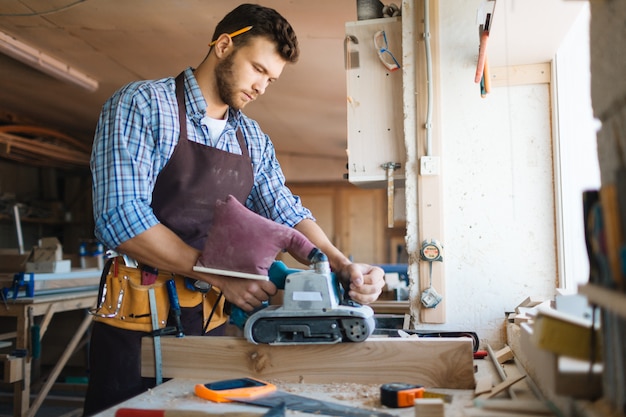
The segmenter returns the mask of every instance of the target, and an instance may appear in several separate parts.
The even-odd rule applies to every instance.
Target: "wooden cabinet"
[[[390,162],[401,166],[393,172],[394,180],[400,184],[404,178],[404,167],[406,159],[403,130],[402,69],[392,69],[396,60],[400,67],[402,63],[402,29],[401,18],[395,17],[359,21],[346,23],[345,51],[347,82],[348,154],[348,178],[351,183],[365,187],[387,187],[387,171],[384,166]]]
[[[389,262],[389,241],[385,222],[386,208],[386,195],[383,189],[361,189],[349,184],[339,184],[335,186],[321,185],[290,185],[292,192],[301,197],[304,206],[311,210],[319,225],[337,248],[356,262],[380,264]],[[287,254],[281,254],[280,258],[290,267],[303,267]]]

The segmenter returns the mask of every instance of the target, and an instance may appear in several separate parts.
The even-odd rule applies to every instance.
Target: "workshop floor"
[[[82,416],[82,402],[76,401],[74,396],[69,400],[64,399],[63,396],[57,396],[58,398],[53,401],[46,400],[37,412],[35,417],[78,417]],[[3,390],[0,405],[0,417],[9,417],[13,416],[12,393],[10,397]]]
[[[86,380],[78,379],[69,379],[63,373],[57,381],[65,381],[66,379],[71,382],[61,382],[54,384],[43,403],[34,417],[78,417],[82,416],[82,412],[84,397],[86,390]],[[0,417],[8,417],[13,416],[13,393],[11,385],[3,383],[0,387]],[[45,380],[41,377],[31,385],[31,405]],[[76,375],[85,370],[75,369],[69,366],[65,371],[68,373]],[[49,369],[44,368],[40,375],[48,375]]]

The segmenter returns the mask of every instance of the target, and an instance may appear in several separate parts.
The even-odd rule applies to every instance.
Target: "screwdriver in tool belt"
[[[181,310],[177,293],[175,282],[172,278],[166,282],[166,284],[171,308],[174,312],[177,333],[176,337],[184,337],[184,332],[181,320]]]

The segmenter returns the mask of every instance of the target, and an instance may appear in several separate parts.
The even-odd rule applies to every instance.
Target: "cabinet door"
[[[331,187],[305,186],[290,186],[292,192],[300,197],[303,205],[310,209],[318,224],[334,245],[339,247],[336,237],[335,224],[335,201],[337,197],[337,192]],[[288,267],[295,268],[303,268],[303,265],[298,262],[289,254],[285,252],[281,252],[277,258],[285,263]]]
[[[346,23],[346,35],[345,46],[346,50],[348,137],[348,178],[350,182],[362,186],[386,186],[386,171],[383,166],[388,163],[398,163],[401,167],[394,171],[394,179],[401,181],[404,179],[404,165],[406,158],[403,130],[402,69],[392,70],[386,67],[379,56],[379,52],[387,63],[393,63],[394,57],[401,66],[402,62],[402,30],[400,17],[367,20]],[[380,35],[384,30],[385,38]],[[380,53],[380,47],[386,48]],[[378,33],[378,40],[373,39]]]
[[[337,248],[347,256],[352,257],[356,262],[377,263],[388,263],[386,252],[387,245],[385,234],[385,191],[381,189],[361,189],[350,185],[332,186],[318,186],[299,185],[290,187],[293,193],[301,197],[303,205],[310,209],[316,218],[318,224]],[[278,259],[293,268],[303,268],[300,264],[287,253],[280,253]]]
[[[386,263],[386,249],[387,245],[384,234],[385,226],[385,191],[380,189],[372,190],[352,189],[345,192],[342,197],[341,224],[342,248],[345,254],[350,256],[356,262],[361,262],[373,264]]]

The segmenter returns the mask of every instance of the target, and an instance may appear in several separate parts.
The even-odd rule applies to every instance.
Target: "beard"
[[[234,53],[231,53],[220,62],[217,65],[215,69],[215,75],[218,93],[221,100],[230,107],[236,110],[241,110],[243,105],[235,103],[236,89],[234,81],[233,67],[234,65]]]

